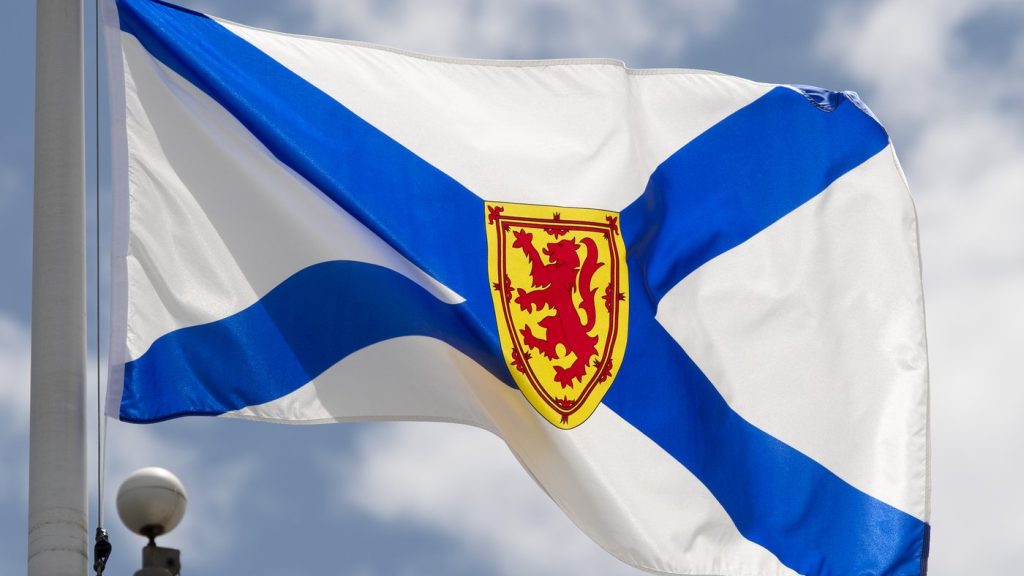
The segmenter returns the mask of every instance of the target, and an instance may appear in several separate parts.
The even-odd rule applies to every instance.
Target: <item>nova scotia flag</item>
[[[430,57],[379,46],[274,33],[228,22],[153,0],[109,0],[105,13],[111,88],[115,193],[110,415],[139,424],[194,414],[286,422],[424,420],[466,423],[495,432],[578,527],[622,561],[657,574],[917,576],[925,572],[928,536],[928,373],[916,215],[885,129],[853,94],[767,84],[696,70],[633,70],[614,60],[489,61]]]

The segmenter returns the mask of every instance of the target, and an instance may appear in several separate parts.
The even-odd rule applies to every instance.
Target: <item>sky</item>
[[[1019,0],[716,1],[596,0],[180,0],[182,5],[243,23],[290,32],[361,40],[442,55],[497,58],[612,57],[635,67],[707,68],[766,82],[806,84],[857,91],[889,131],[906,172],[919,214],[931,372],[933,576],[1018,574],[1024,562],[1024,369],[1024,4]],[[144,427],[110,422],[105,515],[115,549],[107,574],[129,574],[138,569],[142,539],[123,530],[112,507],[117,485],[131,470],[148,464],[173,469],[189,490],[189,509],[181,526],[160,544],[181,548],[185,574],[505,575],[582,573],[603,575],[636,574],[585,538],[530,479],[499,440],[482,431],[457,425],[404,423],[286,426],[208,418],[188,418]],[[0,115],[0,490],[0,556],[4,573],[24,573],[26,561],[34,63],[34,2],[11,0],[0,23]],[[106,354],[106,254],[100,260],[102,352]],[[93,108],[91,48],[87,64],[87,111]],[[101,201],[107,209],[106,168],[101,167]],[[96,522],[95,486],[91,486],[90,523]]]

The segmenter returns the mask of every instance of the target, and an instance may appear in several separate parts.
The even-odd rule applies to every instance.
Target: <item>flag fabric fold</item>
[[[474,425],[496,433],[567,515],[603,548],[631,565],[656,573],[761,576],[792,574],[921,575],[925,570],[928,533],[927,359],[916,216],[887,133],[854,94],[755,82],[696,70],[633,70],[614,60],[492,61],[430,57],[372,45],[288,35],[250,28],[154,0],[110,0],[105,7],[114,171],[111,361],[108,413],[128,422],[153,422],[192,414],[281,422],[333,422],[374,419],[447,421]]]

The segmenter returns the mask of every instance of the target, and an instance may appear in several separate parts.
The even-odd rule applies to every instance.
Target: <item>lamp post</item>
[[[134,533],[147,537],[149,541],[142,551],[142,568],[134,576],[180,576],[180,550],[156,546],[155,537],[168,533],[180,523],[186,509],[187,495],[181,482],[174,474],[162,468],[146,466],[130,474],[121,485],[117,495],[117,508],[119,516],[126,527]]]

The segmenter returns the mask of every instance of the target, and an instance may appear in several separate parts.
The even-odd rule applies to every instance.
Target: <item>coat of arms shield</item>
[[[602,210],[488,202],[486,208],[490,282],[499,336],[506,363],[515,382],[536,410],[555,426],[566,429],[578,426],[591,415],[613,382],[625,351],[628,322],[628,282],[624,246],[618,226],[618,213]]]

